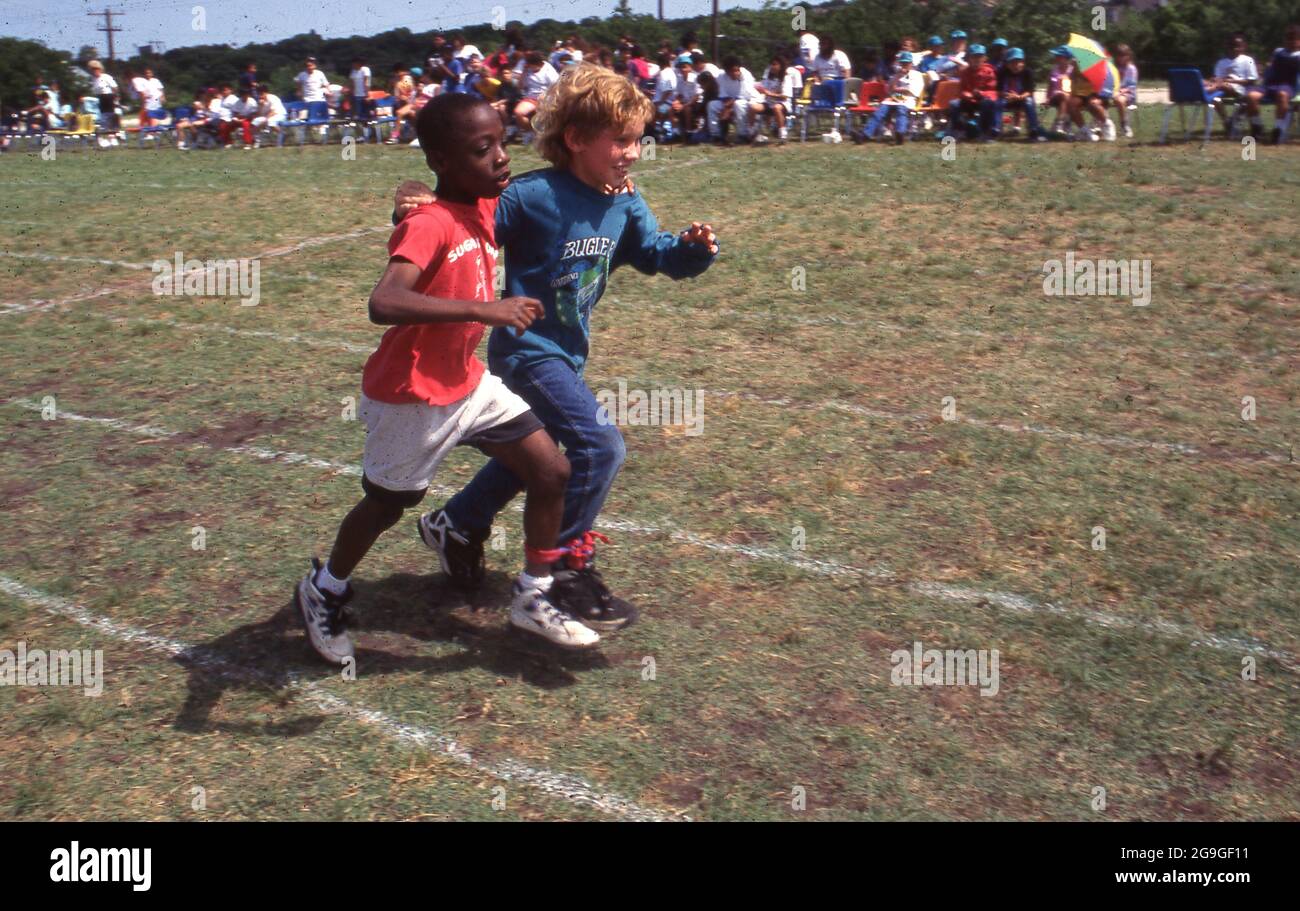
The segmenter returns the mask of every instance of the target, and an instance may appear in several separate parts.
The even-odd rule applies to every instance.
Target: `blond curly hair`
[[[652,121],[654,110],[651,101],[628,79],[594,63],[583,62],[566,68],[558,80],[541,99],[532,123],[536,132],[535,146],[542,157],[557,167],[567,168],[571,160],[571,152],[564,139],[565,131],[572,126],[582,138],[589,138],[610,127],[621,133],[636,127],[643,128]]]

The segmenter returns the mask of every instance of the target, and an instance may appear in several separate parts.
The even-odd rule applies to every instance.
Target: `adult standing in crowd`
[[[86,65],[92,79],[92,93],[97,99],[100,110],[100,124],[106,130],[116,132],[120,130],[120,122],[116,111],[118,92],[118,85],[115,79],[107,73],[99,60],[91,60]],[[118,139],[114,137],[112,141],[115,145]]]
[[[317,68],[317,61],[315,57],[306,57],[304,70],[299,73],[295,80],[301,100],[305,102],[316,102],[325,101],[325,91],[329,83],[328,79],[324,73]]]

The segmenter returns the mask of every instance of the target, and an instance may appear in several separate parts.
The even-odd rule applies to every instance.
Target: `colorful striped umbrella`
[[[1119,74],[1108,53],[1101,44],[1092,39],[1072,32],[1066,45],[1077,62],[1080,75],[1090,83],[1096,93],[1105,96],[1113,95],[1119,84]]]

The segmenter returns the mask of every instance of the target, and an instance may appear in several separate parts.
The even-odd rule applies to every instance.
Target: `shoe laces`
[[[539,589],[534,589],[529,607],[530,610],[541,615],[544,620],[561,625],[570,618],[552,603],[545,592]]]
[[[325,595],[323,607],[321,614],[321,627],[328,636],[333,637],[340,636],[347,628],[347,616],[343,605],[332,600],[331,596],[326,593],[321,593]]]

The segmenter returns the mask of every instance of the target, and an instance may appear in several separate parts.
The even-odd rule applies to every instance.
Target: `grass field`
[[[1209,146],[964,144],[949,162],[934,142],[902,147],[668,148],[638,166],[637,182],[666,228],[711,219],[725,251],[705,277],[683,284],[620,270],[595,315],[590,386],[704,389],[704,434],[673,427],[626,427],[629,459],[606,507],[604,573],[644,618],[584,659],[523,654],[506,640],[504,603],[520,545],[520,513],[502,516],[508,548],[489,552],[490,584],[469,601],[447,589],[407,519],[378,546],[356,575],[357,680],[344,680],[314,659],[290,610],[291,589],[357,497],[363,428],[341,416],[381,330],[366,321],[365,299],[382,266],[392,188],[423,173],[416,152],[363,146],[346,162],[337,147],[240,152],[7,155],[0,162],[5,230],[1,311],[0,647],[103,649],[104,695],[68,688],[0,687],[0,817],[31,819],[561,819],[1300,819],[1300,487],[1297,483],[1300,147],[1262,148],[1254,161],[1222,141]],[[197,259],[260,257],[262,301],[154,296],[148,262],[180,252]],[[1075,257],[1150,260],[1152,301],[1044,295],[1044,262]],[[892,651],[925,648],[999,650],[1000,688],[891,686]],[[430,505],[468,478],[482,457],[469,450],[454,456]],[[515,151],[517,175],[538,164],[531,151]],[[54,396],[60,417],[43,421],[45,397]]]

